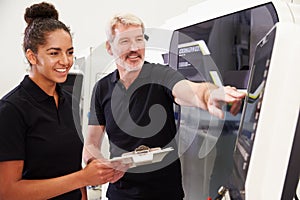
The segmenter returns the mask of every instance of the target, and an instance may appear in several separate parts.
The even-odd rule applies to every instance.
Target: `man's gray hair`
[[[120,13],[115,15],[114,15],[108,23],[106,29],[107,40],[111,42],[112,41],[114,40],[115,32],[114,30],[117,25],[120,24],[127,26],[134,25],[141,26],[142,28],[143,34],[145,31],[145,29],[143,21],[138,17],[132,14],[128,13]]]

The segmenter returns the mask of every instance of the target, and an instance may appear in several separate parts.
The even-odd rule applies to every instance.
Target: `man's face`
[[[117,66],[122,68],[128,71],[136,71],[140,70],[144,62],[145,52],[145,43],[143,31],[141,26],[132,25],[126,26],[120,24],[115,27],[115,36],[113,41],[108,43],[107,49],[110,54],[114,56]]]

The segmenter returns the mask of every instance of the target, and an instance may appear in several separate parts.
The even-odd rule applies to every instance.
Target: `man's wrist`
[[[208,106],[208,101],[209,103],[210,96],[213,90],[218,89],[218,86],[215,85],[211,83],[206,83],[206,86],[207,88],[204,93],[204,101],[206,106]]]
[[[90,163],[97,158],[94,157],[92,157],[88,159],[86,164],[88,165]]]

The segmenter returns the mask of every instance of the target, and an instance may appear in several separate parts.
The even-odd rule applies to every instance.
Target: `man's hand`
[[[224,118],[224,113],[222,110],[222,106],[225,104],[229,104],[231,105],[230,112],[231,114],[236,115],[239,111],[242,103],[242,99],[246,96],[246,93],[240,92],[234,87],[226,86],[224,87],[220,87],[215,89],[207,90],[206,93],[205,97],[207,104],[207,110],[213,115],[218,117],[222,119]]]
[[[112,179],[111,178],[110,183],[114,183],[124,176],[125,172],[127,171],[130,166],[130,164],[125,164],[121,162],[123,161],[115,161],[111,163],[115,171],[114,170],[114,175]]]

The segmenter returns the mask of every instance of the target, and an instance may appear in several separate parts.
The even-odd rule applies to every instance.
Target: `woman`
[[[113,182],[123,176],[124,172],[115,170],[112,163],[105,163],[99,160],[92,160],[83,170],[81,166],[83,145],[80,138],[81,132],[76,129],[79,113],[72,111],[72,96],[61,88],[58,83],[62,83],[66,80],[68,72],[73,64],[73,51],[72,40],[69,28],[63,23],[58,20],[58,13],[53,5],[43,2],[32,6],[26,9],[24,17],[28,25],[25,30],[23,48],[27,59],[30,65],[30,71],[19,85],[2,98],[0,104],[0,199],[10,200],[23,199],[52,199],[74,200],[87,198],[85,186],[102,184],[108,182]],[[120,163],[113,163],[121,169]]]

